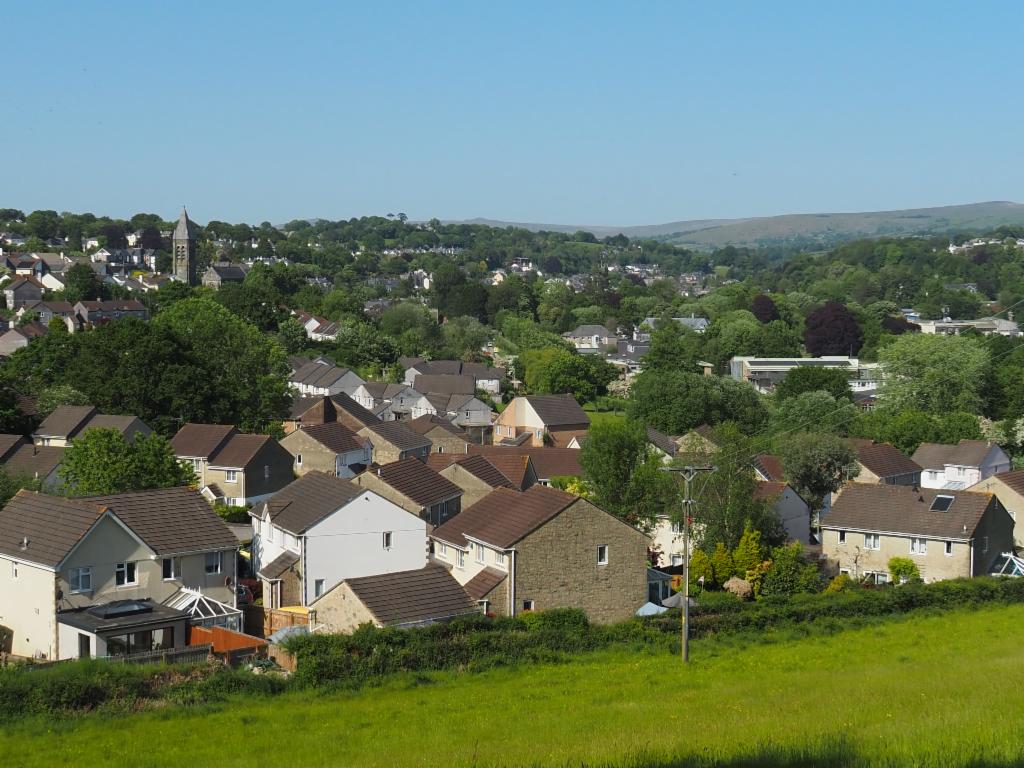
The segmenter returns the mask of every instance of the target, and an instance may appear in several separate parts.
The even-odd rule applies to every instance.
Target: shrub
[[[232,505],[216,504],[214,507],[215,512],[227,523],[250,523],[249,506],[236,506]]]
[[[802,558],[802,548],[798,541],[790,545],[775,548],[772,553],[772,561],[764,578],[760,594],[767,596],[788,596],[800,593],[820,591],[820,578],[817,568],[813,565],[805,563]]]
[[[735,571],[735,567],[732,555],[726,548],[723,542],[719,541],[716,545],[715,550],[711,558],[711,563],[715,581],[718,585],[723,585],[728,579],[732,577]]]
[[[749,572],[757,570],[764,559],[761,544],[761,533],[747,526],[733,554],[735,576],[746,579]]]
[[[919,569],[912,559],[904,557],[892,557],[888,562],[888,568],[893,580],[897,583],[903,583],[921,580]]]
[[[693,551],[690,561],[689,571],[689,575],[691,586],[695,586],[699,584],[702,577],[704,580],[704,588],[709,589],[714,587],[716,583],[712,562],[707,553],[700,549]]]
[[[834,594],[851,589],[855,586],[854,582],[849,575],[845,573],[841,573],[832,579],[824,591],[827,594]]]

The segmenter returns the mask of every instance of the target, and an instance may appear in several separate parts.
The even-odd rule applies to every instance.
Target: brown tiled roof
[[[272,522],[286,531],[298,535],[343,507],[363,493],[363,489],[347,481],[325,473],[310,472],[295,480],[276,494],[269,500],[254,507],[251,514],[263,519],[268,512]]]
[[[425,435],[435,428],[442,428],[458,438],[468,439],[467,433],[456,426],[446,419],[434,415],[428,414],[405,422],[409,428],[421,435]]]
[[[507,578],[507,573],[498,570],[488,566],[481,571],[468,582],[463,587],[468,594],[473,600],[477,601],[482,599]]]
[[[39,338],[48,334],[49,328],[38,321],[32,321],[11,330],[20,334],[27,339]]]
[[[989,441],[975,440],[961,440],[958,444],[952,445],[933,443],[922,443],[914,453],[913,459],[921,468],[939,469],[948,464],[979,467],[995,443]]]
[[[171,440],[171,445],[176,456],[209,459],[232,433],[236,431],[234,427],[229,425],[220,425],[187,423],[179,430]]]
[[[548,480],[552,477],[577,477],[582,476],[583,471],[579,461],[580,450],[565,448],[491,445],[483,446],[470,443],[467,448],[467,453],[483,455],[489,459],[495,456],[529,456],[538,480]]]
[[[678,446],[672,437],[651,427],[647,427],[646,430],[647,441],[669,456],[675,456],[678,450]]]
[[[429,449],[432,444],[430,440],[417,433],[402,422],[392,421],[369,425],[359,432],[361,434],[367,433],[371,440],[376,436],[396,446],[401,452],[426,448]]]
[[[575,496],[553,488],[536,485],[524,492],[519,492],[506,488],[498,488],[433,531],[431,537],[462,547],[466,546],[468,537],[502,548],[510,547],[527,535],[554,517],[577,500]]]
[[[304,427],[302,431],[333,453],[341,454],[361,450],[366,442],[366,438],[360,436],[341,423],[335,422]]]
[[[758,481],[753,494],[753,498],[759,500],[772,499],[782,494],[788,485],[784,482],[770,481]]]
[[[447,395],[458,394],[471,394],[475,392],[475,379],[471,376],[436,374],[422,374],[416,376],[413,387],[418,392],[425,394],[443,394]]]
[[[209,458],[209,466],[233,468],[245,468],[265,445],[274,442],[273,438],[267,435],[235,433]]]
[[[707,424],[702,424],[691,430],[694,432],[715,445],[719,445],[719,439],[711,426]]]
[[[348,394],[341,393],[336,395],[332,396],[332,401],[337,408],[343,410],[357,421],[365,426],[381,423],[381,419],[372,413],[349,396]]]
[[[92,406],[59,406],[43,421],[35,431],[38,436],[67,438],[74,435],[90,417],[96,413],[96,409]]]
[[[0,553],[17,558],[47,566],[54,567],[60,563],[102,514],[103,510],[100,506],[76,500],[21,490],[0,511]],[[21,549],[24,538],[28,539],[27,547]]]
[[[575,438],[579,445],[584,441],[588,433],[588,429],[575,429],[571,430],[555,429],[548,433],[554,448],[568,448]]]
[[[279,579],[285,572],[299,561],[299,555],[286,550],[268,564],[259,569],[258,575],[263,578],[272,581]]]
[[[383,626],[397,626],[443,620],[476,612],[476,604],[446,569],[429,562],[423,569],[348,579],[344,582]]]
[[[64,448],[56,447],[36,446],[30,443],[26,442],[20,445],[1,462],[4,470],[8,475],[26,477],[42,480],[49,476],[60,464],[63,458]]]
[[[992,478],[1000,481],[1013,491],[1024,496],[1024,468],[1007,472],[1000,473],[993,476]]]
[[[994,499],[993,494],[941,489],[914,489],[908,486],[856,483],[848,483],[842,490],[822,524],[825,529],[854,529],[915,536],[930,536],[942,538],[967,539],[972,537],[983,515]],[[955,499],[946,511],[932,511],[930,507],[937,495],[951,496]]]
[[[368,471],[381,479],[388,485],[418,504],[427,507],[453,497],[462,495],[462,489],[429,467],[419,459],[412,457],[373,468]]]
[[[198,491],[187,487],[176,487],[132,492],[107,496],[86,497],[78,500],[83,503],[108,507],[151,548],[159,555],[166,555],[216,549],[235,548],[237,539],[221,518],[216,514]]]
[[[580,425],[589,426],[589,418],[572,395],[566,394],[562,395],[534,395],[526,396],[527,401],[538,415],[546,427]]]
[[[506,475],[498,469],[493,460],[494,457],[488,458],[478,455],[431,454],[427,464],[437,472],[453,463],[457,464],[491,487],[507,487],[522,490],[522,488],[514,485]],[[529,457],[516,456],[504,458],[511,458],[513,462],[529,461]]]
[[[15,434],[0,434],[0,461],[14,450],[18,446],[28,442],[24,436]]]
[[[880,443],[865,439],[849,439],[858,455],[858,461],[880,478],[921,472],[922,468],[916,462],[888,443]]]
[[[327,408],[331,402],[330,398],[324,395],[316,395],[314,396],[296,396],[292,401],[289,412],[289,418],[292,420],[300,420],[302,416],[321,403]]]
[[[780,481],[785,480],[785,474],[781,459],[775,455],[763,453],[757,455],[753,463],[756,469],[762,472],[769,480],[776,481]]]
[[[115,429],[124,434],[133,426],[137,425],[142,427],[143,433],[149,429],[141,420],[134,416],[113,415],[103,414],[96,414],[88,420],[82,428],[82,431],[97,428]]]
[[[499,470],[503,476],[507,478],[512,487],[520,491],[525,490],[536,481],[536,471],[533,466],[533,461],[530,455],[488,455],[484,457],[489,463]]]

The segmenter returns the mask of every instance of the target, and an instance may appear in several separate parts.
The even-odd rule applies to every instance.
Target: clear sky
[[[281,223],[300,216],[334,218],[404,212],[414,219],[484,217],[527,222],[622,225],[784,213],[890,209],[997,200],[1024,201],[1023,2],[921,2],[772,2],[451,2],[61,2],[0,0],[6,77],[0,129],[0,207],[47,208],[123,216],[144,210],[172,218],[184,202],[196,219]]]

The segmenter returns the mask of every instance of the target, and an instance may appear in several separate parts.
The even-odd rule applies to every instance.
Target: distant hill
[[[679,221],[658,225],[626,227],[517,223],[475,218],[463,223],[480,224],[496,227],[514,226],[536,231],[575,232],[581,230],[603,237],[621,233],[632,239],[654,238],[682,246],[705,250],[731,245],[741,247],[792,246],[804,248],[827,247],[858,238],[936,234],[990,230],[1003,225],[1024,225],[1024,204],[997,201],[962,205],[878,212],[798,214],[765,217]]]

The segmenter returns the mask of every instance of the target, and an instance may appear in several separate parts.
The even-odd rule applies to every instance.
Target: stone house
[[[379,423],[380,419],[343,392],[330,396],[322,395],[298,396],[293,401],[289,416],[283,423],[284,432],[287,434],[302,426],[311,426],[337,422],[356,432],[366,426]]]
[[[1000,446],[992,441],[976,440],[961,440],[957,445],[922,443],[914,453],[913,459],[922,469],[921,485],[926,488],[964,489],[998,473],[1009,471],[1011,467],[1010,459]]]
[[[452,568],[452,575],[487,611],[503,615],[516,615],[526,611],[569,607],[584,610],[593,622],[609,623],[629,619],[647,599],[647,536],[586,500],[552,488],[534,486],[523,493],[500,487],[431,533],[436,561]]]
[[[344,579],[422,568],[426,563],[427,523],[377,494],[329,474],[311,472],[297,479],[270,499],[250,509],[253,528],[253,566],[263,582],[264,607],[307,606]]]
[[[431,453],[442,453],[465,454],[469,440],[469,435],[446,419],[435,415],[425,415],[405,422],[409,428],[430,440],[432,445]]]
[[[115,429],[127,440],[131,441],[138,437],[145,437],[152,433],[152,429],[135,416],[100,414],[94,406],[60,406],[53,411],[36,429],[32,436],[35,445],[43,447],[65,447],[74,439],[89,429],[100,428]]]
[[[558,477],[581,477],[583,473],[579,460],[579,450],[568,448],[516,446],[490,445],[477,445],[470,443],[466,451],[471,455],[482,455],[494,464],[504,459],[501,457],[530,457],[530,466],[536,478],[535,482],[541,485],[549,485],[552,479]],[[506,465],[501,464],[502,471],[506,473]],[[515,485],[515,477],[510,476]],[[516,477],[520,477],[517,472]]]
[[[248,272],[248,267],[244,264],[238,264],[227,262],[218,262],[210,265],[204,273],[201,280],[202,285],[216,290],[226,283],[234,283],[239,284],[243,283]]]
[[[566,448],[573,439],[581,439],[589,429],[589,418],[572,395],[528,395],[514,398],[498,416],[494,426],[493,441],[497,445],[507,441],[513,442],[522,435],[529,435],[528,443],[535,448],[550,445]]]
[[[375,425],[369,425],[358,431],[359,436],[368,438],[371,444],[374,460],[380,464],[386,464],[412,457],[425,461],[431,450],[431,441],[408,427],[404,422],[383,422]]]
[[[572,331],[563,334],[564,338],[568,340],[579,352],[591,354],[601,352],[611,347],[616,347],[618,337],[602,325],[589,324],[579,326]]]
[[[27,303],[41,301],[44,287],[34,276],[17,276],[3,288],[8,309],[17,309]]]
[[[352,482],[361,487],[371,490],[425,520],[431,530],[461,512],[462,507],[462,489],[430,468],[418,458],[408,458],[403,460],[373,467],[355,477]]]
[[[30,342],[47,334],[49,330],[47,325],[36,321],[31,321],[21,326],[12,328],[0,334],[0,356],[9,357],[17,350],[26,347]]]
[[[860,473],[852,480],[862,483],[875,483],[916,486],[921,484],[921,466],[888,443],[879,443],[872,440],[850,438],[850,442],[857,454],[857,463]]]
[[[892,580],[887,566],[892,557],[911,558],[926,582],[988,574],[1003,553],[1012,551],[1014,522],[996,495],[958,490],[915,488],[906,486],[847,483],[833,504],[830,513],[822,521],[822,553],[840,573],[848,573],[856,580],[869,579],[879,584]]]
[[[1014,521],[1014,543],[1018,546],[1024,546],[1024,469],[1019,469],[992,475],[967,489],[971,492],[991,493],[996,495]]]
[[[430,467],[462,489],[463,493],[463,506],[468,507],[485,497],[496,488],[505,487],[519,491],[523,491],[538,482],[529,455],[497,456],[486,457],[479,455],[431,454],[427,462]]]
[[[366,468],[372,462],[372,445],[368,439],[358,435],[342,423],[333,422],[304,427],[291,432],[280,441],[280,445],[294,457],[294,472],[298,477],[310,471],[326,472],[341,478],[351,478]]]

